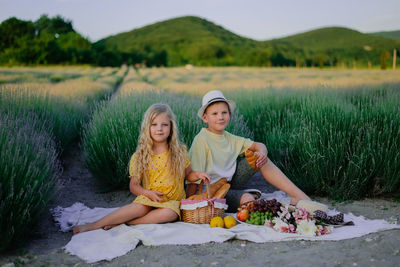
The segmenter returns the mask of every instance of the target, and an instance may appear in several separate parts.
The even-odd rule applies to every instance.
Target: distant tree
[[[189,57],[192,57],[193,60],[196,65],[217,65],[218,60],[219,61],[225,57],[228,51],[224,47],[222,44],[210,43],[204,43],[200,44],[193,44],[193,47],[190,52]]]
[[[0,25],[0,64],[53,64],[66,63],[70,64],[89,63],[93,63],[93,53],[92,46],[90,42],[79,34],[75,32],[72,26],[72,22],[59,16],[50,19],[47,15],[42,15],[37,21],[33,22],[20,20],[14,17],[4,21]]]
[[[277,53],[272,55],[271,60],[272,65],[275,66],[294,66],[296,65],[296,61],[294,59],[290,59],[285,57],[284,56],[281,52],[277,52]]]
[[[167,66],[167,52],[164,50],[160,51],[153,51],[146,55],[145,59],[146,61],[146,65],[149,66]]]
[[[112,50],[113,51],[107,50],[102,50],[96,49],[94,57],[95,57],[94,62],[96,65],[103,66],[112,66],[117,67],[115,66],[120,66],[123,61],[122,55],[118,51]]]
[[[0,25],[0,51],[6,48],[15,47],[19,38],[23,37],[30,38],[34,38],[35,34],[35,29],[33,23],[29,21],[24,21],[13,17],[3,21]]]
[[[267,66],[271,65],[271,57],[273,56],[273,52],[270,51],[266,49],[256,49],[258,50],[253,50],[248,53],[247,54],[246,61],[246,65],[251,66]]]
[[[75,32],[72,26],[72,22],[61,17],[62,16],[57,16],[53,18],[49,18],[48,15],[44,14],[36,21],[34,23],[35,28],[38,34],[41,34],[42,32],[46,32],[54,35],[57,34],[59,35],[64,34],[71,32]]]
[[[92,63],[92,47],[91,43],[80,35],[74,32],[70,32],[65,34],[60,35],[56,40],[57,43],[60,48],[65,54],[66,60],[70,63],[74,64],[81,63]]]
[[[383,50],[381,51],[380,60],[380,66],[382,70],[385,70],[387,66],[387,61],[386,63],[388,56],[389,58],[389,54],[387,50]]]

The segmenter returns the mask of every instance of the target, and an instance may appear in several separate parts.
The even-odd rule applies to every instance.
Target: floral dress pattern
[[[156,202],[143,195],[139,195],[133,202],[138,203],[148,206],[159,208],[168,208],[174,211],[180,216],[180,200],[185,198],[184,181],[184,177],[172,177],[169,173],[168,167],[170,163],[168,162],[169,156],[169,151],[160,154],[152,155],[152,161],[149,165],[149,171],[147,179],[144,178],[141,182],[142,187],[149,190],[159,191],[164,194],[162,202]],[[134,162],[136,158],[136,154],[134,154],[131,159],[129,165],[129,173],[130,177],[136,176],[133,170]],[[191,164],[187,156],[186,155],[186,160],[185,169]]]

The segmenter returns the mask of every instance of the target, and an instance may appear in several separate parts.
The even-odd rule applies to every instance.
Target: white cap
[[[235,102],[230,100],[227,100],[224,96],[221,91],[217,90],[212,90],[214,91],[210,91],[203,96],[202,102],[202,106],[198,111],[198,115],[201,119],[205,111],[209,105],[215,102],[224,102],[228,104],[230,112],[232,113],[234,110],[236,106]]]

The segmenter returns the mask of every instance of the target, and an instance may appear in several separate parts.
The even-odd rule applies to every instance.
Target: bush
[[[55,181],[61,173],[61,167],[57,159],[61,151],[69,146],[79,135],[82,123],[87,120],[92,103],[110,93],[114,87],[104,85],[100,82],[86,84],[91,87],[86,87],[88,92],[79,92],[79,89],[85,89],[85,85],[74,86],[77,83],[69,83],[60,87],[52,87],[50,93],[63,89],[69,90],[72,96],[43,94],[43,91],[20,87],[12,88],[0,87],[0,226],[1,231],[0,250],[4,250],[21,240],[27,232],[27,225],[34,223],[40,213],[46,206],[51,196],[51,190]],[[126,70],[123,70],[116,81],[121,80]]]
[[[232,96],[238,103],[240,111],[248,121],[249,129],[254,129],[255,140],[265,143],[269,151],[269,156],[291,179],[295,183],[308,194],[324,196],[339,200],[358,199],[367,196],[400,192],[400,120],[398,119],[400,94],[395,88],[385,86],[381,88],[361,88],[341,90],[300,91],[284,90],[257,91],[245,94],[236,93]]]
[[[45,95],[35,93],[34,90],[24,88],[12,89],[2,87],[0,91],[0,112],[7,114],[14,114],[17,118],[19,114],[23,114],[27,112],[34,114],[40,120],[44,122],[49,130],[55,138],[60,149],[64,149],[70,145],[73,140],[77,138],[83,121],[87,116],[87,111],[83,102],[77,101],[76,102],[58,97],[51,96],[47,94]]]
[[[58,154],[54,140],[52,135],[47,132],[47,125],[37,118],[34,114],[28,113],[21,113],[17,116],[7,115],[0,112],[0,226],[1,232],[0,247],[0,251],[21,240],[30,228],[26,226],[34,223],[40,213],[47,203],[51,196],[51,191],[55,180],[60,173],[60,166],[57,159]]]

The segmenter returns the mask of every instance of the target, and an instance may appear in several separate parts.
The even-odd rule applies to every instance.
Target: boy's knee
[[[241,198],[240,200],[240,204],[241,204],[251,201],[255,200],[255,198],[253,194],[248,193],[244,193]]]

